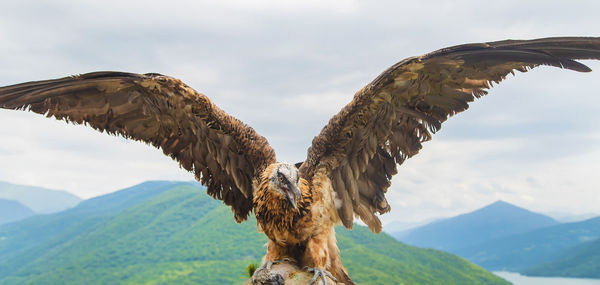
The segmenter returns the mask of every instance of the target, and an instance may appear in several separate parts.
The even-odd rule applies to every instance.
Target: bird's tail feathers
[[[337,273],[338,273],[336,278],[337,278],[339,283],[342,283],[346,285],[355,285],[355,284],[350,278],[347,272],[343,266],[341,266],[338,271]]]

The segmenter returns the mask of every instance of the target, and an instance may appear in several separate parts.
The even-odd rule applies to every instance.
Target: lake
[[[593,279],[573,278],[551,277],[533,277],[523,276],[518,273],[508,272],[492,272],[495,274],[507,280],[515,285],[600,285],[600,279]]]

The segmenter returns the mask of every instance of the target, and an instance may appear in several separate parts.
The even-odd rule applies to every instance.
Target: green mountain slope
[[[250,263],[259,262],[265,251],[266,236],[257,233],[254,219],[241,224],[236,224],[229,209],[211,198],[195,185],[179,184],[126,208],[101,217],[96,223],[70,231],[69,237],[44,248],[37,247],[38,254],[24,259],[13,254],[7,261],[1,249],[20,245],[16,239],[35,226],[29,218],[20,230],[0,228],[0,260],[6,260],[0,267],[11,265],[16,258],[19,265],[6,270],[0,268],[0,284],[236,284],[241,284],[245,278],[242,270]],[[356,226],[353,231],[338,228],[338,238],[344,263],[353,279],[362,284],[507,284],[509,283],[460,258],[440,251],[419,249],[399,243],[386,234],[374,235],[363,226]],[[79,217],[85,220],[86,216],[98,217],[102,207],[96,207],[96,211],[81,211]],[[20,246],[32,246],[21,242]],[[67,220],[74,217],[64,216]]]
[[[55,213],[72,207],[78,204],[81,200],[80,198],[70,193],[63,191],[47,189],[45,188],[32,186],[18,185],[0,181],[0,198],[18,201],[35,212],[40,213]]]
[[[567,223],[540,229],[529,232],[508,237],[494,240],[481,244],[459,250],[454,252],[469,260],[490,270],[501,270],[516,271],[520,272],[525,269],[535,265],[547,262],[559,257],[564,250],[584,242],[600,238],[600,217],[574,223]]]
[[[583,243],[567,249],[562,252],[555,260],[522,271],[523,274],[534,276],[556,276],[567,277],[590,278],[600,278],[600,239],[596,239],[596,240]]]
[[[360,284],[509,284],[496,276],[484,271],[480,267],[452,254],[432,249],[423,249],[406,245],[397,241],[387,234],[373,234],[366,227],[355,225],[354,229],[350,231],[340,227],[337,234],[343,262],[353,280]]]
[[[399,240],[408,244],[423,247],[439,249],[456,253],[459,249],[482,243],[486,241],[506,236],[527,232],[535,229],[558,224],[558,222],[547,216],[529,211],[502,201],[498,201],[494,203],[472,212],[428,224],[409,231],[408,233],[398,233],[393,235]]]
[[[146,182],[121,191],[84,201],[74,208],[58,213],[31,217],[18,222],[0,226],[0,277],[10,274],[34,260],[40,258],[50,250],[64,247],[67,242],[93,229],[101,226],[117,214],[134,205],[161,193],[178,185],[189,185],[189,183],[181,182]]]
[[[24,219],[25,218],[36,214],[30,209],[17,201],[4,199],[0,199],[0,225]]]

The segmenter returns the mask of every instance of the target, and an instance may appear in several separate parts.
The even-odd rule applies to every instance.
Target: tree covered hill
[[[63,246],[72,239],[85,233],[90,230],[100,226],[111,218],[133,205],[141,202],[176,186],[182,183],[164,182],[147,182],[114,193],[87,200],[75,207],[59,213],[35,216],[15,223],[0,226],[0,278],[23,267],[30,262],[40,257],[49,250]]]
[[[582,243],[562,251],[554,260],[533,267],[522,271],[522,274],[534,276],[559,276],[566,277],[589,278],[600,278],[600,238],[595,240]]]
[[[206,195],[204,190],[195,183],[151,182],[84,202],[72,209],[57,214],[32,217],[22,221],[0,227],[0,284],[241,284],[246,278],[242,270],[250,263],[259,263],[266,250],[264,246],[267,237],[257,232],[254,218],[242,224],[236,224],[229,209]],[[374,235],[363,226],[356,226],[352,232],[338,227],[338,238],[343,261],[353,279],[362,284],[510,284],[498,277],[458,257],[441,251],[420,249],[402,244],[386,234]]]

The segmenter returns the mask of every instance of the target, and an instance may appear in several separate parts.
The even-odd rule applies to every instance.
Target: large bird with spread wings
[[[52,80],[29,82],[0,88],[0,108],[23,109],[70,122],[87,124],[97,130],[152,144],[177,161],[207,187],[208,194],[230,206],[238,223],[244,221],[252,211],[256,215],[259,230],[264,232],[269,239],[263,265],[256,273],[268,272],[272,264],[288,259],[315,273],[311,283],[335,281],[346,284],[353,284],[341,262],[334,230],[336,223],[352,229],[354,217],[360,218],[373,232],[380,232],[382,228],[378,215],[391,211],[385,195],[399,164],[416,154],[449,117],[468,108],[468,103],[486,94],[492,83],[497,83],[516,71],[524,72],[541,65],[553,66],[588,73],[590,68],[574,60],[581,59],[600,59],[600,38],[563,37],[531,40],[514,40],[462,45],[443,49],[396,63],[355,94],[353,100],[334,116],[313,141],[305,161],[295,164],[278,162],[274,151],[266,140],[251,128],[214,105],[207,97],[174,78],[154,73],[138,74],[119,72],[96,72]]]

